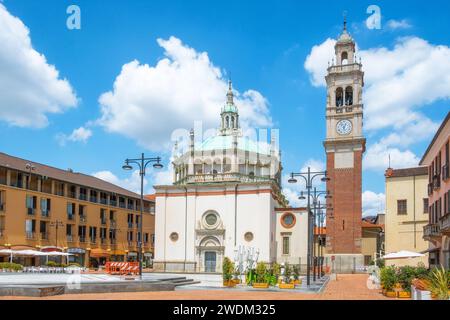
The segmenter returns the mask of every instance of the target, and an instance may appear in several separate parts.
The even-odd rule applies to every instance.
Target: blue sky
[[[220,108],[225,98],[226,81],[230,75],[249,126],[279,128],[284,172],[297,171],[309,163],[319,167],[325,159],[322,143],[325,136],[325,88],[314,77],[320,79],[333,44],[330,39],[336,39],[342,28],[342,11],[348,11],[349,31],[358,43],[366,73],[367,111],[365,115],[367,148],[363,177],[365,211],[372,213],[382,206],[384,189],[383,173],[389,153],[394,167],[413,165],[422,155],[436,128],[449,110],[450,84],[450,40],[448,36],[450,4],[446,1],[425,2],[421,1],[308,1],[123,1],[3,0],[0,40],[15,43],[0,50],[0,67],[6,77],[0,77],[0,129],[6,139],[0,139],[0,151],[58,167],[94,174],[133,189],[137,186],[136,177],[120,170],[124,158],[138,155],[144,151],[150,155],[162,155],[168,162],[170,131],[181,127],[188,129],[193,120],[204,120],[207,126],[218,125]],[[367,7],[373,4],[380,6],[382,18],[380,31],[366,28]],[[66,28],[67,6],[77,4],[81,10],[81,31]],[[44,56],[46,60],[30,64],[33,55],[19,55],[21,45]],[[157,176],[149,171],[147,189],[155,182],[166,181],[169,174],[165,171]],[[139,88],[144,80],[155,81],[155,91]],[[18,18],[31,33],[23,35],[23,27],[11,21],[11,16]],[[49,65],[53,65],[60,74],[51,74]],[[127,84],[115,82],[120,74]],[[31,39],[31,47],[21,40]],[[291,194],[299,190],[294,188],[286,191]],[[170,98],[172,90],[180,93]],[[207,62],[201,55],[207,52]]]

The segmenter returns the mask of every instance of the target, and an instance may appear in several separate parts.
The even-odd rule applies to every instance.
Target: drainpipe
[[[185,191],[185,237],[184,241],[185,245],[184,264],[184,272],[186,272],[187,251],[187,212],[188,214],[187,206],[188,202],[187,193],[187,187],[184,187]]]
[[[234,220],[234,246],[236,249],[237,243],[237,196],[238,184],[236,184],[235,187],[235,197]]]
[[[417,246],[416,240],[417,234],[416,235],[417,230],[416,223],[416,176],[413,176],[413,217],[414,221],[413,225],[414,231],[414,248],[418,247]]]

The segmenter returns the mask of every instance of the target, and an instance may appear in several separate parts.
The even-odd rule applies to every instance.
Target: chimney
[[[388,178],[392,176],[394,172],[394,171],[393,169],[389,167],[389,168],[386,169],[385,173],[385,177]]]

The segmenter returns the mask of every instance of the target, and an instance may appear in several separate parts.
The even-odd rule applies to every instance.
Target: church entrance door
[[[217,256],[216,252],[205,252],[204,256],[205,258],[205,272],[216,272],[216,266]]]

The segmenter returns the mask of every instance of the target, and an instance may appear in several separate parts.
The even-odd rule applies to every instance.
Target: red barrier
[[[106,273],[113,275],[128,275],[130,274],[135,275],[139,274],[139,263],[137,262],[107,262],[105,266]]]

